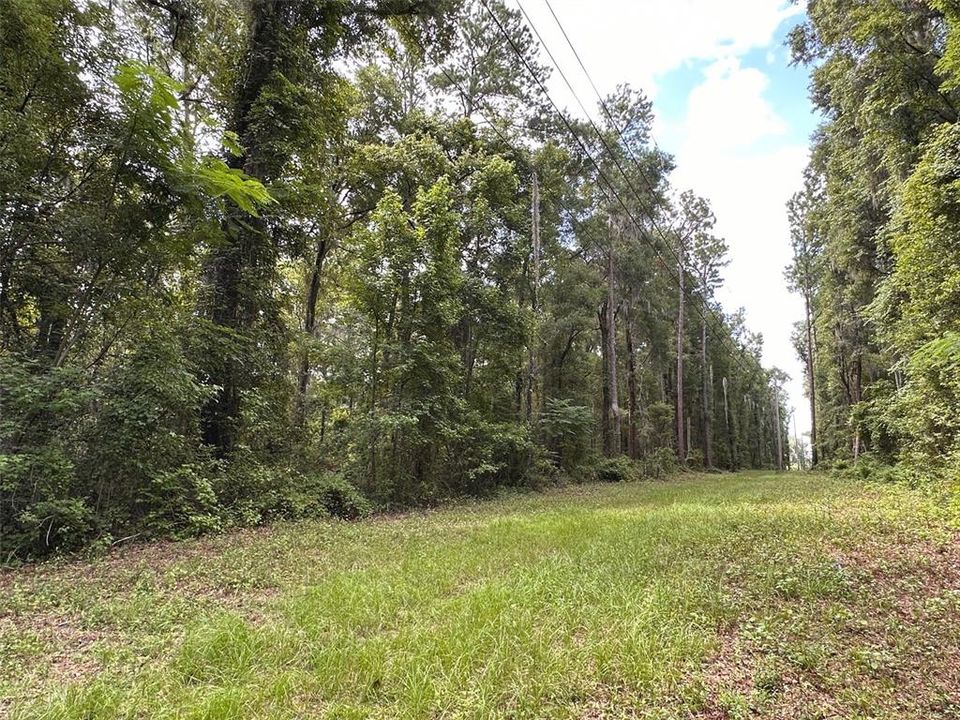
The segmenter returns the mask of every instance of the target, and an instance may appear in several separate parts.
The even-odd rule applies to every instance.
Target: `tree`
[[[383,32],[390,18],[433,18],[443,9],[440,0],[394,0],[382,3],[257,0],[248,4],[248,43],[235,74],[240,79],[231,99],[227,129],[237,140],[237,150],[227,164],[268,185],[280,181],[289,164],[323,140],[323,130],[344,123],[336,114],[337,104],[329,102],[340,79],[333,69],[338,55],[355,51],[366,38]],[[229,206],[221,224],[222,240],[212,249],[206,264],[206,315],[221,351],[207,369],[208,383],[217,389],[204,411],[204,440],[221,454],[228,454],[238,442],[244,392],[266,382],[286,340],[275,295],[280,207],[269,216],[243,217],[244,209],[233,204]]]
[[[810,216],[816,205],[822,201],[815,176],[807,174],[804,190],[793,195],[787,205],[793,260],[784,273],[791,290],[800,294],[804,301],[803,342],[798,347],[800,358],[804,362],[811,418],[811,457],[814,467],[818,462],[817,431],[817,405],[815,363],[816,351],[814,313],[814,304],[821,272],[820,259],[822,244],[818,231]]]
[[[691,269],[697,281],[697,287],[704,307],[700,334],[702,395],[700,404],[702,441],[705,465],[712,468],[714,464],[713,452],[712,405],[713,388],[712,383],[712,369],[708,363],[707,337],[708,333],[708,319],[710,315],[710,302],[722,281],[720,271],[729,262],[726,258],[727,246],[725,241],[708,233],[696,233],[691,239],[690,253]]]
[[[716,244],[707,238],[716,221],[706,201],[694,195],[692,191],[685,191],[680,197],[678,213],[679,221],[676,233],[677,277],[676,366],[676,415],[678,459],[685,463],[689,448],[689,440],[686,436],[685,430],[684,393],[685,315],[687,288],[686,276],[689,270],[690,256],[693,248],[700,248],[704,261],[708,256],[706,248]],[[712,269],[712,259],[705,267],[707,274],[710,275],[720,267]]]

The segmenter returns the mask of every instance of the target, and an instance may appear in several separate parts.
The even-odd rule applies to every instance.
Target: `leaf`
[[[229,130],[225,131],[221,140],[222,147],[233,157],[237,157],[241,156],[244,150],[240,143],[239,136],[233,131]]]
[[[208,157],[196,172],[196,177],[205,192],[213,197],[221,197],[226,196],[245,212],[256,217],[259,208],[275,201],[262,183],[236,168],[231,168],[218,158]]]

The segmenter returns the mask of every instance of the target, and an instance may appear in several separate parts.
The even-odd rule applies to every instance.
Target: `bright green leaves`
[[[938,129],[913,174],[903,187],[901,206],[895,218],[891,244],[896,259],[893,273],[889,281],[895,290],[898,306],[893,313],[897,323],[886,334],[890,341],[903,352],[909,352],[914,347],[947,330],[960,330],[960,182],[957,178],[960,171],[960,128],[956,125],[943,125]]]
[[[258,208],[268,205],[273,199],[263,184],[238,169],[229,167],[222,160],[212,157],[206,157],[195,171],[195,175],[203,191],[211,197],[218,198],[225,196],[245,212],[254,216],[258,216]]]
[[[812,70],[813,98],[828,117],[816,138],[807,188],[790,207],[796,260],[787,278],[806,296],[816,321],[813,336],[822,435],[827,453],[841,457],[866,451],[934,466],[957,447],[960,426],[951,418],[960,399],[954,362],[955,335],[960,329],[960,140],[957,119],[960,61],[957,26],[960,19],[955,2],[935,0],[929,3],[861,3],[833,0],[808,3],[808,22],[797,36],[799,61],[819,60]]]
[[[177,94],[183,92],[184,86],[153,66],[137,60],[129,60],[123,61],[114,76],[114,81],[125,101],[141,105],[150,115],[161,120],[167,124],[171,124],[173,112],[181,107]]]
[[[960,364],[960,332],[949,331],[943,335],[925,344],[915,352],[911,359],[911,367],[916,370],[926,367],[936,367],[942,369],[956,369]]]
[[[175,119],[183,110],[179,96],[185,87],[155,67],[137,60],[127,60],[120,65],[113,79],[121,94],[122,102],[136,117],[136,126],[150,132],[150,138],[167,156],[167,170],[193,182],[182,183],[175,180],[180,188],[194,188],[211,198],[228,198],[248,215],[258,216],[258,209],[272,202],[272,198],[262,183],[236,168],[229,167],[221,158],[209,155],[198,158],[191,153],[192,143],[185,142]],[[235,157],[241,157],[244,151],[235,132],[226,131],[221,141],[225,152]]]
[[[234,157],[241,157],[243,153],[243,149],[240,143],[239,137],[236,132],[228,130],[224,132],[221,143],[225,151],[230,155]]]

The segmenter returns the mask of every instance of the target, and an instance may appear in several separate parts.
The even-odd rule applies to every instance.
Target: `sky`
[[[660,148],[674,156],[677,168],[670,179],[677,190],[690,189],[709,200],[717,219],[716,232],[728,241],[730,261],[718,298],[728,312],[744,306],[749,328],[764,335],[764,366],[781,368],[793,378],[786,388],[799,433],[810,431],[809,405],[803,393],[803,369],[790,340],[793,323],[802,319],[802,301],[787,290],[782,271],[791,258],[785,203],[801,185],[810,139],[818,121],[808,98],[806,69],[791,66],[785,40],[790,29],[803,20],[802,9],[783,0],[549,0],[598,89],[604,96],[622,82],[644,91],[653,102],[656,119],[653,134]],[[596,97],[544,0],[506,0],[509,5],[521,4],[594,119],[599,119]],[[548,87],[555,101],[577,115],[584,115],[556,70]]]

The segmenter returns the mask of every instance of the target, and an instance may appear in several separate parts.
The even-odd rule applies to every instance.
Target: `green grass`
[[[960,605],[938,562],[955,546],[945,513],[932,498],[896,487],[867,487],[821,477],[748,474],[692,478],[665,483],[582,487],[355,523],[301,522],[192,542],[135,548],[100,560],[28,568],[0,576],[0,695],[13,718],[383,718],[754,717],[789,709],[794,717],[829,717],[827,710],[843,708],[847,717],[953,717],[928,713],[951,706],[948,667],[939,672],[917,648],[925,644],[948,661],[960,643],[949,621]],[[917,618],[890,623],[903,602],[904,582]],[[906,706],[895,686],[918,681]],[[925,663],[923,677],[902,674],[913,663]]]

